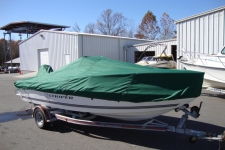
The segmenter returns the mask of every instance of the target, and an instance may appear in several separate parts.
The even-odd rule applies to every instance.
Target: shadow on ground
[[[163,150],[197,150],[202,149],[206,150],[209,149],[211,150],[219,148],[219,142],[217,141],[198,140],[197,142],[193,144],[189,143],[189,136],[171,132],[163,132],[149,131],[131,130],[119,129],[109,128],[105,128],[86,126],[72,124],[61,121],[55,121],[52,125],[48,130],[55,132],[65,133],[70,132],[75,132],[89,137],[94,138],[105,140],[121,141],[122,142],[145,147],[149,148],[153,148]],[[188,120],[186,126],[186,128],[209,132],[214,133],[222,134],[225,128],[217,126],[210,124],[194,121]],[[166,116],[160,116],[155,119],[168,123],[170,125],[176,126],[179,121],[179,118],[170,117]],[[107,120],[109,118],[98,117],[98,121],[112,121],[111,119]],[[141,123],[143,122],[138,122]]]
[[[5,122],[7,122],[15,120],[20,119],[24,120],[32,118],[31,117],[31,113],[28,113],[23,110],[24,111],[20,111],[8,112],[0,113],[0,123]]]

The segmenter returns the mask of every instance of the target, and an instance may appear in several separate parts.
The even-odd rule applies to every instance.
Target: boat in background
[[[139,58],[140,62],[139,60],[137,63],[134,63],[138,65],[145,66],[159,68],[172,69],[176,69],[176,66],[177,64],[172,54],[166,54],[167,45],[165,44],[157,43],[159,44],[152,44],[147,47],[143,52],[141,56]],[[164,48],[161,54],[156,56],[147,56],[143,57],[143,58],[142,57],[145,52],[146,50],[147,52],[147,49],[151,47],[155,47],[156,46],[163,46]],[[141,57],[142,59],[141,60],[140,59]]]
[[[203,72],[205,73],[204,78],[204,85],[210,87],[221,89],[225,89],[225,45],[223,48],[218,54],[214,55],[201,55],[197,54],[197,58],[196,59],[192,56],[190,52],[183,51],[186,59],[184,59],[180,61],[182,64],[184,68],[184,69],[198,71]]]
[[[169,54],[170,55],[166,55],[162,54],[164,55],[152,56],[147,56],[142,58],[141,61],[140,61],[136,63],[137,65],[146,66],[160,68],[175,69],[176,69],[176,64],[177,64],[174,60],[173,55]]]

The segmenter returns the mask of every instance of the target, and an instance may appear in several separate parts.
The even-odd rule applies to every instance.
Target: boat
[[[189,70],[200,71],[205,73],[204,77],[204,81],[205,85],[209,87],[221,89],[225,89],[225,45],[220,52],[218,54],[214,55],[203,55],[197,54],[197,58],[196,59],[188,52],[184,51],[185,56],[183,60],[180,61],[185,69]]]
[[[166,44],[158,43],[151,43],[153,44],[149,44],[143,52],[141,56],[139,58],[137,63],[135,63],[135,64],[143,66],[154,67],[158,68],[171,69],[176,69],[176,64],[177,64],[175,60],[174,59],[172,54],[166,54],[167,45]],[[157,46],[161,46],[164,47],[162,53],[160,55],[152,56],[147,56],[143,57],[143,56],[148,49],[148,48],[155,47]]]
[[[176,67],[176,62],[174,60],[173,55],[169,54],[168,55],[164,55],[152,56],[147,56],[143,57],[140,61],[135,64],[139,65],[153,67],[160,68],[175,69]]]
[[[47,65],[40,68],[38,74],[34,77],[18,80],[14,83],[17,89],[17,93],[21,98],[21,99],[34,105],[35,106],[40,105],[49,108],[53,108],[85,114],[89,114],[97,116],[103,116],[123,120],[134,121],[150,119],[180,107],[189,103],[201,94],[202,85],[204,73],[186,70],[164,69],[152,68],[144,66],[141,66],[130,63],[109,59],[104,57],[90,56],[85,56],[55,71],[54,71]],[[195,77],[195,81],[191,80]]]

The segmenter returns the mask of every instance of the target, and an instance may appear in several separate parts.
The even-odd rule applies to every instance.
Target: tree
[[[143,18],[141,24],[139,26],[138,33],[136,34],[135,35],[136,38],[145,39],[152,40],[156,39],[157,34],[160,32],[160,29],[158,25],[157,26],[157,21],[155,15],[150,11],[148,11]]]
[[[0,65],[1,67],[4,63],[4,39],[0,39]]]
[[[171,39],[175,37],[176,36],[175,33],[176,27],[174,23],[174,20],[170,18],[168,14],[167,13],[163,13],[160,21],[161,28],[160,33],[160,39]]]
[[[78,24],[76,22],[72,28],[72,31],[79,32],[80,32],[81,29],[80,28]]]
[[[134,31],[135,29],[134,28],[135,24],[133,20],[129,20],[127,31],[127,33],[126,37],[128,37],[133,38],[134,36]]]
[[[12,59],[18,58],[19,56],[19,42],[22,42],[19,40],[17,41],[11,40],[11,47],[12,55]],[[4,39],[0,39],[0,66],[3,66],[5,61],[4,46]],[[6,61],[7,61],[11,60],[10,53],[9,47],[8,49],[10,42],[9,44],[9,40],[7,40],[6,43]]]
[[[96,29],[96,25],[93,23],[88,23],[90,24],[86,25],[84,32],[87,33],[96,34],[97,33]]]
[[[110,9],[108,9],[104,11],[103,12],[100,17],[99,17],[97,21],[96,28],[101,34],[108,35],[119,36],[123,36],[127,33],[127,29],[126,28],[128,25],[127,17],[126,19],[121,13],[114,13],[113,15],[113,11]]]
[[[12,55],[12,59],[18,58],[19,56],[19,44],[21,41],[20,40],[16,41],[12,40],[11,43]]]

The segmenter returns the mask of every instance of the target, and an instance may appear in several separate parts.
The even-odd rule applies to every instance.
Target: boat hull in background
[[[225,89],[225,69],[223,68],[209,67],[200,65],[196,65],[192,63],[186,62],[182,62],[181,60],[181,64],[182,63],[184,68],[187,70],[191,70],[203,72],[205,73],[204,76],[204,84],[209,87],[212,87],[221,89]]]

